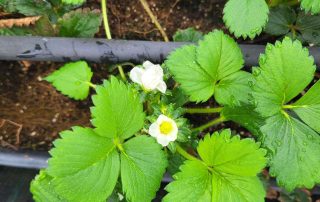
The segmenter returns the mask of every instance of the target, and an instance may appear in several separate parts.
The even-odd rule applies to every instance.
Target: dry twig
[[[40,16],[35,16],[31,17],[27,17],[15,19],[4,19],[0,20],[0,28],[12,28],[14,26],[20,27],[25,26],[29,26],[34,24],[42,17]]]

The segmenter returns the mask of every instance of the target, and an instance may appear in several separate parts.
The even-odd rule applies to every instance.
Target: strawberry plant
[[[260,56],[259,67],[252,67],[252,73],[242,70],[244,62],[241,50],[235,41],[221,31],[216,30],[204,36],[196,45],[186,45],[172,52],[162,66],[147,61],[133,68],[129,73],[130,81],[111,76],[100,84],[91,83],[92,72],[87,63],[82,61],[67,64],[44,79],[51,83],[62,93],[74,99],[86,99],[91,88],[94,92],[92,98],[91,118],[92,127],[86,128],[77,125],[71,129],[60,133],[60,138],[54,142],[54,147],[50,152],[51,156],[48,168],[41,171],[31,184],[31,191],[36,201],[102,201],[109,200],[122,201],[151,201],[160,187],[161,180],[166,170],[171,171],[174,180],[165,188],[168,193],[162,201],[263,201],[266,193],[262,183],[257,175],[265,168],[269,168],[270,175],[276,177],[278,184],[290,192],[299,187],[311,188],[320,181],[319,165],[320,159],[320,128],[316,121],[320,118],[319,109],[319,98],[320,85],[318,81],[310,87],[316,68],[313,59],[299,41],[288,38],[267,46],[265,53]],[[242,138],[229,129],[208,133],[199,139],[199,133],[212,126],[227,121],[233,121],[250,131],[254,138]],[[218,114],[217,118],[203,125],[194,127],[184,116],[186,114]],[[188,107],[187,103],[207,103],[208,100],[215,100],[215,107],[193,108]],[[197,37],[188,37],[192,40]]]
[[[306,13],[311,12],[312,15],[320,13],[320,4],[318,1],[310,0],[253,0],[228,0],[224,8],[223,12],[224,14],[223,19],[230,32],[234,34],[238,38],[243,37],[244,39],[248,38],[252,39],[261,33],[267,24],[268,20],[273,20],[269,18],[270,8],[283,4],[283,5],[294,6],[300,4],[300,6]],[[278,16],[273,12],[271,12],[271,18],[277,18]]]
[[[102,19],[100,11],[96,10],[77,8],[85,1],[79,0],[74,1],[66,0],[52,0],[48,1],[28,0],[0,0],[0,10],[8,13],[5,17],[6,19],[0,20],[0,35],[12,36],[21,35],[50,36],[73,37],[93,37],[99,30]]]
[[[298,39],[302,42],[311,44],[316,45],[320,45],[320,15],[313,15],[307,14],[303,11],[298,12],[294,9],[290,7],[286,6],[278,6],[270,10],[270,18],[265,30],[266,33],[277,36],[281,36],[285,35],[291,37],[289,38]]]

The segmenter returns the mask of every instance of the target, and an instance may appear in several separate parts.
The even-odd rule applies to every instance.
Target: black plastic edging
[[[63,38],[29,37],[0,37],[0,60],[12,60],[49,61],[64,62],[82,60],[99,63],[107,63],[112,64],[126,62],[140,63],[146,60],[160,63],[165,59],[170,52],[177,48],[190,43],[162,42],[140,41],[113,40],[97,39]],[[0,165],[39,169],[47,167],[47,160],[50,156],[45,152],[35,152],[19,151],[17,152],[4,149],[0,149]],[[253,66],[258,65],[259,54],[264,52],[265,46],[261,45],[240,45],[245,59],[246,66]],[[320,50],[317,46],[309,48],[311,54],[315,59],[317,66],[320,66]],[[169,180],[168,175],[164,181]]]
[[[165,61],[164,60],[171,51],[189,43],[143,41],[94,39],[70,38],[58,38],[36,37],[0,37],[0,60],[19,60],[42,61],[69,62],[70,61],[85,60],[89,62],[115,64],[125,62],[140,63],[146,60],[148,60],[159,63]],[[258,65],[259,54],[264,52],[265,46],[261,45],[247,45],[240,45],[245,59],[246,66],[254,66]],[[314,57],[317,65],[320,65],[320,47],[310,47],[310,52]]]
[[[0,147],[0,165],[14,167],[26,168],[35,169],[39,169],[46,168],[47,166],[47,161],[50,155],[46,152],[39,152],[33,151],[35,152],[19,151],[14,151],[6,149],[1,149]]]

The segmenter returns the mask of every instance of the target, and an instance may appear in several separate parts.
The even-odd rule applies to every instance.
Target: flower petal
[[[169,140],[162,135],[161,135],[157,137],[157,142],[163,146],[163,147],[167,146],[170,142],[170,140]]]
[[[154,64],[149,61],[145,61],[143,64],[143,67],[146,69],[148,69],[154,66]]]
[[[159,116],[157,119],[156,123],[159,125],[163,122],[165,121],[169,121],[173,120],[168,117],[162,114],[160,115]]]
[[[148,90],[152,90],[156,89],[157,85],[162,81],[162,79],[161,75],[158,75],[157,70],[152,67],[153,68],[146,69],[141,78],[142,85]]]
[[[163,69],[159,64],[156,65],[154,65],[153,68],[156,73],[160,78],[161,76],[161,80],[163,80],[163,74],[164,76]]]
[[[162,81],[158,84],[157,88],[161,93],[165,93],[167,88],[167,86],[165,82],[163,81]]]
[[[148,132],[151,136],[156,137],[162,134],[160,134],[160,129],[158,123],[156,122],[152,124],[151,124],[149,128],[149,131]]]
[[[130,79],[134,82],[139,84],[142,85],[142,75],[144,74],[145,70],[139,67],[134,67],[130,72]]]

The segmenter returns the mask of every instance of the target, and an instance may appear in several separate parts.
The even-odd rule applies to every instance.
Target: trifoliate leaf
[[[181,172],[180,172],[173,176],[176,180],[170,183],[166,188],[169,193],[164,197],[163,202],[170,202],[183,201],[187,202],[202,201],[211,201],[212,195],[212,176],[207,167],[200,161],[193,161],[187,160],[180,168]]]
[[[96,89],[97,95],[94,95],[92,98],[94,106],[91,110],[92,116],[92,124],[96,127],[95,131],[102,136],[111,138],[118,137],[123,140],[128,138],[141,129],[144,123],[144,119],[145,115],[143,112],[143,108],[142,103],[140,103],[139,97],[134,93],[133,89],[127,86],[121,81],[120,81],[114,77],[111,77],[110,81],[105,81],[102,86],[97,86]]]
[[[240,140],[240,136],[231,137],[231,130],[223,130],[220,134],[216,132],[211,136],[207,135],[203,140],[199,142],[199,145],[197,150],[202,160],[209,166],[213,168],[215,172],[222,173],[227,173],[232,175],[247,176],[254,176],[262,170],[266,164],[266,158],[264,157],[266,154],[266,150],[259,148],[260,144],[256,143],[251,139],[246,139]]]
[[[301,9],[302,7],[305,11],[309,12],[309,11],[313,14],[315,14],[320,13],[320,1],[314,0],[301,0]]]
[[[189,160],[179,169],[182,171],[174,176],[175,180],[165,188],[169,192],[164,199],[165,202],[184,201],[237,201],[241,202],[252,201],[264,201],[265,192],[262,184],[256,176],[266,164],[265,150],[259,148],[259,144],[250,139],[240,140],[240,136],[231,137],[231,130],[225,130],[220,133],[216,133],[211,136],[207,135],[199,144],[198,148],[198,152],[203,161],[199,160]]]
[[[215,88],[215,98],[218,103],[222,105],[233,105],[243,103],[248,103],[250,98],[251,87],[253,84],[253,79],[251,74],[247,72],[243,71],[238,71],[226,77],[219,81]]]
[[[288,6],[282,6],[284,5],[276,7],[270,9],[269,18],[269,20],[266,26],[265,31],[267,33],[271,35],[283,35],[287,34],[290,30],[290,26],[292,26],[295,24],[297,16],[295,10]]]
[[[224,106],[221,112],[221,116],[225,118],[226,120],[235,122],[239,124],[243,127],[250,131],[253,135],[258,136],[261,134],[260,130],[261,126],[263,126],[265,122],[265,120],[259,113],[255,111],[255,107],[252,102],[252,104],[240,103],[240,105],[228,106]]]
[[[193,45],[183,47],[178,49],[169,56],[166,62],[166,64],[177,82],[181,83],[181,87],[190,98],[191,101],[201,102],[208,100],[213,95],[216,82],[241,69],[244,62],[243,60],[241,51],[233,39],[226,35],[221,31],[215,31],[205,36],[204,40],[199,42],[199,47],[191,46]]]
[[[129,140],[123,144],[123,150],[124,150],[121,154],[121,178],[123,189],[127,199],[133,202],[147,202],[152,200],[156,195],[156,193],[160,186],[163,175],[167,166],[167,160],[162,148],[153,138],[145,136],[139,136]]]
[[[61,133],[61,139],[56,140],[54,143],[55,148],[50,151],[52,157],[49,161],[48,174],[54,177],[52,181],[54,188],[58,194],[64,197],[69,201],[77,201],[82,202],[93,201],[103,201],[111,194],[116,184],[120,168],[120,162],[119,155],[116,150],[112,140],[97,135],[93,130],[88,128],[74,127],[72,131],[65,131]]]
[[[67,201],[57,194],[54,189],[51,182],[52,182],[52,177],[48,175],[47,174],[44,170],[41,170],[40,172],[31,183],[30,186],[30,190],[33,195],[33,199],[37,202],[49,202],[47,201],[54,202],[67,202]]]
[[[309,53],[307,49],[302,47],[301,43],[298,41],[293,41],[289,38],[285,38],[282,42],[276,42],[276,46],[269,44],[267,45],[265,54],[260,56],[259,64],[261,68],[256,70],[261,72],[256,77],[256,83],[254,87],[254,96],[257,102],[257,111],[266,117],[271,116],[281,111],[282,106],[298,95],[312,80],[316,69],[313,58],[309,56]]]
[[[320,136],[310,128],[293,117],[288,117],[280,113],[275,115],[267,120],[267,124],[261,128],[264,135],[263,138],[263,145],[271,150],[270,155],[271,155],[270,166],[270,174],[277,177],[278,185],[284,186],[288,191],[292,191],[295,187],[301,187],[312,188],[314,184],[320,182]]]
[[[312,128],[319,133],[320,133],[320,126],[319,122],[320,118],[320,81],[317,82],[317,83],[313,85],[311,89],[309,89],[307,93],[301,98],[296,102],[292,105],[294,106],[293,111],[308,125]]]
[[[229,0],[226,4],[223,11],[224,14],[223,19],[226,25],[229,29],[231,33],[233,33],[238,38],[242,36],[245,40],[248,36],[251,40],[257,35],[259,35],[268,21],[268,15],[269,11],[268,6],[265,0]]]
[[[320,161],[320,136],[308,126],[303,123],[292,116],[292,111],[298,111],[304,121],[312,127],[318,127],[314,124],[319,121],[316,116],[318,109],[312,105],[318,102],[313,100],[318,97],[310,98],[317,95],[318,83],[304,96],[297,102],[293,104],[287,104],[295,97],[313,80],[313,76],[315,69],[313,58],[309,56],[308,50],[302,47],[300,42],[296,41],[292,42],[289,38],[285,38],[282,43],[277,42],[276,46],[268,45],[265,55],[260,58],[261,73],[256,76],[256,84],[254,88],[254,96],[257,102],[257,111],[261,112],[263,116],[268,117],[265,125],[261,129],[263,146],[269,149],[271,158],[270,163],[270,173],[277,178],[280,185],[291,191],[297,187],[305,187],[310,188],[316,183],[320,182],[320,175],[319,171]],[[303,108],[306,107],[302,104],[310,105],[307,119]]]
[[[203,39],[203,33],[196,30],[197,29],[191,28],[186,28],[188,29],[180,30],[179,30],[174,34],[173,39],[176,42],[197,42],[202,39]]]
[[[59,31],[59,36],[66,37],[94,37],[94,36],[99,30],[102,20],[100,12],[97,10],[83,9],[79,9],[65,14],[57,23],[57,27]]]
[[[87,0],[62,0],[63,3],[68,4],[78,5],[82,4]]]
[[[86,98],[88,96],[91,83],[90,82],[91,79],[93,74],[90,68],[87,63],[83,61],[79,61],[79,62],[68,63],[66,64],[58,70],[57,70],[47,77],[46,76],[45,80],[51,83],[58,90],[65,95],[78,100],[82,100]]]
[[[301,35],[302,40],[315,45],[320,45],[320,15],[313,15],[301,13],[298,16],[297,23],[296,21],[296,26]]]

